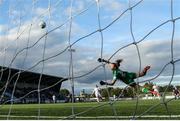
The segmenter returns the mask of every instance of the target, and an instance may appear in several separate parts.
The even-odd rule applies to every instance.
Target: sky
[[[76,52],[72,52],[73,72],[73,76],[78,78],[73,79],[75,91],[77,93],[84,89],[88,91],[91,91],[100,80],[112,80],[112,73],[108,66],[100,67],[93,71],[92,70],[102,64],[97,62],[97,60],[102,55],[103,58],[107,59],[111,58],[112,62],[119,58],[123,58],[123,61],[120,68],[125,71],[134,72],[138,72],[140,65],[142,70],[147,64],[152,67],[145,77],[135,80],[140,82],[155,77],[160,73],[160,76],[151,81],[159,85],[168,85],[171,79],[173,71],[173,67],[172,64],[167,65],[161,74],[162,68],[172,60],[171,45],[173,30],[173,22],[169,20],[175,19],[173,42],[173,59],[175,60],[180,59],[180,52],[179,48],[180,44],[180,18],[180,0],[145,0],[141,2],[138,0],[0,0],[0,66],[7,66],[11,65],[11,67],[25,70],[27,69],[33,72],[37,72],[62,77],[69,77],[69,68],[71,60],[71,54],[68,50],[69,43]],[[175,72],[172,84],[176,85],[180,85],[180,63],[178,60],[175,64]],[[140,43],[137,44],[140,53],[141,65],[140,63],[137,49],[135,45],[125,46],[135,41]],[[71,89],[71,82],[67,81],[62,84],[62,88]],[[126,85],[119,80],[113,87],[125,87]],[[38,24],[42,21],[46,22],[46,28],[42,30]],[[132,11],[128,8],[133,6]],[[103,29],[100,33],[99,28]],[[80,78],[79,76],[86,74]],[[44,34],[47,32],[47,36]],[[43,62],[43,58],[46,60]],[[23,48],[30,47],[27,49]]]

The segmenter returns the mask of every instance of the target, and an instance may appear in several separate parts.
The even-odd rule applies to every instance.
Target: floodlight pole
[[[75,49],[73,49],[70,47],[71,48],[67,50],[70,52],[70,59],[71,57],[70,62],[69,72],[71,79],[70,78],[72,89],[72,100],[71,100],[73,104],[74,102],[74,83],[73,70],[73,54],[71,53],[75,52]],[[72,113],[74,116],[74,107],[72,107]]]

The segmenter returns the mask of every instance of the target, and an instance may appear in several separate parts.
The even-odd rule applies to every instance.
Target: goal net
[[[92,91],[95,85],[99,85],[100,80],[110,80],[112,77],[111,71],[105,63],[98,63],[97,58],[104,58],[112,62],[120,58],[124,60],[121,65],[122,70],[128,70],[132,72],[140,73],[146,65],[151,65],[150,71],[143,77],[135,80],[140,86],[147,82],[152,82],[158,85],[166,85],[166,89],[163,90],[161,99],[140,113],[141,94],[134,91],[134,96],[132,113],[125,119],[139,119],[148,115],[159,106],[162,106],[167,114],[165,117],[173,118],[170,102],[174,102],[175,98],[166,99],[170,85],[179,85],[179,67],[180,55],[179,46],[180,44],[178,34],[180,26],[179,22],[180,18],[179,10],[180,6],[179,0],[168,0],[162,1],[150,0],[0,0],[0,64],[1,68],[0,79],[0,119],[7,119],[32,118],[41,119],[54,118],[52,113],[44,111],[43,104],[47,106],[52,103],[51,98],[55,89],[58,96],[60,88],[66,88],[70,90],[71,95],[71,114],[65,114],[59,117],[56,115],[55,119],[65,119],[91,118],[87,113],[100,109],[104,109],[105,106],[109,106],[112,112],[109,118],[116,119],[124,118],[116,106],[121,104],[119,100],[111,100],[109,86],[101,86],[107,90],[108,100],[102,103],[82,109],[77,111],[77,107],[75,101],[79,92],[84,89]],[[15,108],[23,108],[23,105],[16,105],[16,103],[27,103],[27,97],[30,103],[34,103],[32,97],[35,97],[37,109],[35,114],[23,117],[21,112]],[[114,86],[123,88],[125,91],[128,86],[120,81]],[[122,97],[123,92],[116,97]],[[58,109],[54,108],[58,114]],[[52,82],[44,82],[48,80]],[[49,100],[45,100],[48,96]],[[31,111],[29,106],[29,113]]]

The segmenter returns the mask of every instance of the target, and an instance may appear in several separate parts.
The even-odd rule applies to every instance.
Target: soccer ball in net
[[[46,27],[46,23],[43,21],[42,20],[39,24],[39,26],[42,28],[40,29],[44,29]]]

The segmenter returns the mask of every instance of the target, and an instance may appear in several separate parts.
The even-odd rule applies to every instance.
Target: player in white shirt
[[[54,95],[52,96],[53,102],[54,103],[56,103],[56,96]]]
[[[102,101],[102,97],[100,93],[100,89],[96,84],[96,87],[94,89],[92,94],[95,94],[97,101],[98,102],[100,102],[100,98]]]
[[[180,92],[175,85],[173,88],[173,94],[175,97],[175,99],[179,99],[180,97]]]
[[[155,84],[154,84],[152,88],[153,88],[154,94],[153,92],[154,97],[157,96],[158,96],[159,100],[160,99],[160,95],[158,86]]]

